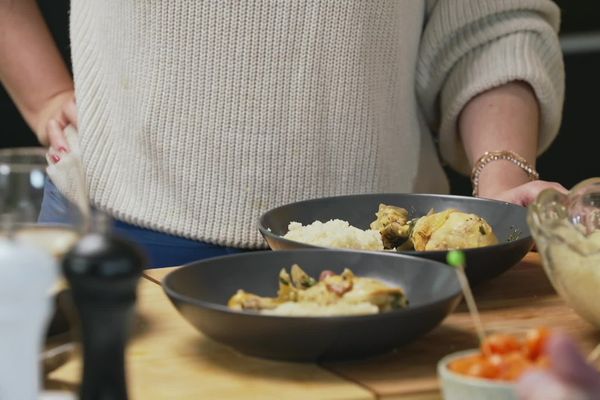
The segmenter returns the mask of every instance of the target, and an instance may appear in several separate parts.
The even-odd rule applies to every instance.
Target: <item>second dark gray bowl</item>
[[[298,202],[275,208],[262,215],[259,221],[259,230],[272,250],[309,248],[319,247],[282,238],[287,233],[289,222],[294,221],[307,225],[317,220],[324,222],[333,219],[346,220],[352,225],[361,229],[368,229],[370,224],[374,219],[380,203],[407,208],[411,218],[426,215],[430,208],[439,211],[452,208],[479,215],[487,220],[492,227],[499,241],[497,245],[464,250],[467,260],[467,274],[472,284],[493,278],[519,262],[532,247],[533,241],[526,220],[527,209],[513,204],[477,198],[445,195],[413,194],[366,194],[323,198]],[[445,262],[447,251],[408,251],[400,253]]]
[[[425,334],[439,324],[454,308],[460,299],[461,291],[455,271],[449,266],[423,258],[351,251],[314,249],[308,250],[251,252],[199,261],[171,272],[163,281],[163,289],[184,318],[207,336],[248,355],[290,361],[311,361],[353,359],[367,357],[390,351]],[[253,312],[233,311],[226,306],[228,300],[239,288],[264,296],[275,296],[278,284],[278,274],[281,268],[288,268],[295,263],[299,264],[308,274],[317,277],[324,268],[339,273],[345,268],[349,268],[358,276],[378,278],[404,289],[410,302],[408,308],[368,316],[326,317],[288,317],[263,315]]]

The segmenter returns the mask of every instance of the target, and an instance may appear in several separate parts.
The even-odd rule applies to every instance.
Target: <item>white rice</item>
[[[357,303],[339,303],[326,305],[315,303],[300,303],[287,301],[270,310],[260,310],[260,314],[295,317],[319,317],[340,316],[363,315],[375,314],[379,313],[379,308],[375,305],[367,302]]]
[[[376,230],[362,230],[351,225],[346,221],[336,219],[325,222],[316,221],[309,225],[304,226],[300,223],[291,221],[288,227],[288,231],[284,236],[284,238],[291,240],[324,247],[353,249],[362,250],[383,250],[383,245],[380,232]]]

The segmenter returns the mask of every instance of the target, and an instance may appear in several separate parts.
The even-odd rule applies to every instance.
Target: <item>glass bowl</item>
[[[598,306],[597,295],[600,290],[600,178],[592,178],[577,184],[568,194],[563,194],[553,189],[548,189],[542,192],[528,210],[528,223],[540,254],[545,271],[556,291],[579,315],[600,329],[600,306]]]

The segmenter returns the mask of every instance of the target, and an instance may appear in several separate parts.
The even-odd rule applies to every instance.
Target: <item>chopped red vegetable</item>
[[[544,353],[544,348],[550,334],[548,329],[544,327],[528,331],[524,339],[508,334],[494,334],[487,337],[482,344],[480,353],[455,360],[449,364],[449,369],[457,373],[469,376],[504,381],[517,381],[526,370],[533,368],[546,368],[550,362]]]

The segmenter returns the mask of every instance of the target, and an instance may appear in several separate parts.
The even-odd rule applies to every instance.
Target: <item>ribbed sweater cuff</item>
[[[564,92],[564,74],[561,56],[556,54],[559,45],[550,45],[536,32],[520,31],[494,40],[472,50],[463,56],[452,69],[441,91],[440,149],[442,156],[449,165],[458,171],[467,174],[470,170],[463,145],[459,139],[457,130],[459,114],[471,98],[485,91],[512,81],[525,81],[531,85],[539,102],[541,112],[540,125],[540,136],[538,142],[538,153],[543,152],[550,144],[558,132],[560,125]]]

